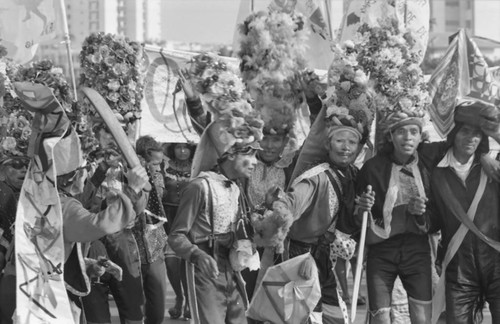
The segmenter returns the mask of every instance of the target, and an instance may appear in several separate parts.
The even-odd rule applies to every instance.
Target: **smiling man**
[[[248,302],[240,271],[247,266],[242,263],[236,263],[234,258],[230,260],[230,255],[238,254],[235,245],[240,240],[252,240],[252,234],[249,225],[251,206],[240,179],[248,179],[254,171],[257,162],[256,154],[260,147],[258,143],[261,139],[263,122],[257,117],[249,104],[242,100],[239,105],[227,104],[222,95],[213,101],[211,107],[222,107],[219,114],[214,115],[217,119],[205,128],[194,156],[191,176],[193,180],[187,185],[181,194],[177,215],[174,220],[168,240],[168,244],[176,254],[194,266],[194,272],[190,266],[188,272],[188,287],[196,286],[189,291],[192,318],[197,322],[204,324],[219,323],[246,323],[245,308]],[[253,248],[250,254],[257,255]]]
[[[379,124],[385,134],[385,143],[377,155],[365,163],[357,177],[357,194],[363,193],[367,185],[371,185],[375,194],[376,200],[370,214],[366,243],[369,247],[367,258],[367,285],[370,304],[371,323],[391,323],[391,296],[395,280],[399,276],[408,295],[410,318],[412,323],[430,323],[432,289],[431,280],[431,253],[428,241],[429,213],[426,203],[429,192],[429,174],[430,166],[417,150],[422,139],[422,112],[416,108],[403,113],[398,106],[399,111],[385,115]]]

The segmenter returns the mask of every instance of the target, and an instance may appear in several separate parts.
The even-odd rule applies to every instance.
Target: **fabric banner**
[[[142,107],[140,135],[151,135],[161,142],[199,142],[199,137],[192,125],[185,103],[182,89],[176,89],[178,78],[178,70],[183,68],[190,59],[199,53],[163,49],[163,48],[152,46],[144,46],[149,60],[149,66],[147,70]],[[222,57],[227,64],[237,68],[240,60],[227,57]]]
[[[39,43],[50,41],[56,38],[58,31],[63,30],[60,27],[61,19],[60,0],[25,0],[21,1],[5,0],[0,2],[0,38],[4,46],[6,46],[8,53],[7,57],[12,58],[16,63],[23,64],[28,62],[33,59]]]
[[[362,24],[366,23],[371,26],[379,26],[378,20],[389,18],[396,18],[401,28],[406,28],[412,32],[417,40],[413,47],[414,52],[418,54],[420,58],[420,62],[423,60],[427,46],[429,34],[430,9],[429,0],[352,0],[343,2],[346,7],[345,16],[341,25],[340,42],[342,43],[353,38]]]
[[[432,101],[429,109],[429,113],[436,130],[440,136],[444,138],[451,130],[454,126],[454,109],[457,103],[468,98],[472,98],[477,99],[497,105],[500,104],[500,84],[495,81],[494,77],[485,60],[474,41],[467,36],[466,32],[462,28],[454,37],[445,54],[432,75],[428,83],[430,97]]]
[[[63,223],[61,205],[55,181],[57,173],[54,162],[54,151],[61,138],[57,137],[50,137],[43,140],[43,148],[47,155],[48,169],[43,170],[41,162],[37,154],[30,164],[20,195],[16,217],[15,233],[16,273],[17,278],[16,293],[17,308],[16,313],[16,322],[21,324],[52,323],[70,324],[74,322],[65,286],[63,270],[64,270],[65,256],[63,237]]]

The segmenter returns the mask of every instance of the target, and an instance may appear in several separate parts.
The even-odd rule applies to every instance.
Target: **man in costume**
[[[278,198],[292,211],[294,220],[289,232],[289,257],[311,252],[318,267],[323,302],[333,304],[336,299],[334,275],[330,258],[330,244],[334,241],[336,228],[349,232],[353,216],[355,202],[354,185],[356,170],[352,164],[368,137],[370,125],[373,117],[371,96],[366,81],[367,77],[354,80],[353,74],[349,76],[340,72],[337,79],[349,83],[356,92],[350,93],[341,89],[340,82],[333,82],[331,87],[327,90],[327,98],[306,140],[299,156],[288,192],[283,198]],[[361,208],[369,209],[374,197],[367,193],[358,200]],[[322,323],[321,301],[310,318],[313,323]],[[365,73],[347,64],[345,69],[356,69],[360,75]],[[344,52],[340,51],[338,55],[343,56]]]
[[[433,323],[436,323],[445,303],[447,323],[474,323],[481,321],[484,302],[488,302],[493,323],[500,322],[500,249],[499,216],[500,208],[499,201],[500,187],[497,181],[490,179],[479,162],[481,154],[489,153],[488,136],[500,142],[498,115],[498,108],[490,104],[476,100],[469,100],[455,107],[455,125],[447,137],[448,150],[445,156],[439,163],[432,174],[431,181],[432,196],[436,212],[433,216],[436,228],[441,230],[442,236],[441,246],[445,252],[441,265],[442,271],[438,287],[433,302]]]
[[[158,142],[150,136],[140,136],[136,143],[136,151],[139,157],[144,159],[144,165],[147,169],[151,186],[151,190],[145,211],[139,214],[132,229],[139,248],[141,264],[141,273],[145,298],[145,323],[150,324],[161,324],[164,318],[167,284],[166,280],[167,276],[166,268],[164,260],[164,253],[167,241],[167,236],[163,225],[166,220],[165,212],[161,203],[164,190],[164,182],[163,175],[160,169],[160,165],[163,160],[163,155],[161,147]]]
[[[93,242],[88,252],[88,256],[92,258],[106,257],[123,269],[123,277],[121,281],[111,276],[108,277],[109,281],[99,282],[93,282],[90,294],[82,299],[86,316],[88,323],[109,323],[111,319],[109,310],[108,295],[110,291],[117,305],[121,321],[128,323],[142,323],[144,299],[141,271],[141,261],[136,240],[132,231],[134,220],[129,225],[120,231],[104,237],[98,242]],[[115,190],[121,191],[127,186],[126,171],[122,156],[117,151],[117,145],[103,120],[96,119],[93,124],[93,131],[99,143],[98,149],[88,155],[97,156],[97,167],[87,182],[83,193],[80,198],[84,206],[95,213],[106,207],[106,197],[109,192]],[[147,203],[147,195],[142,195],[135,203],[137,210],[143,211]],[[122,126],[126,126],[127,121],[122,119]]]
[[[383,149],[373,158],[365,162],[357,177],[357,194],[363,193],[367,185],[371,185],[377,199],[370,215],[370,226],[368,230],[366,243],[369,247],[367,258],[367,281],[371,318],[374,323],[390,323],[391,294],[395,279],[399,275],[409,297],[410,316],[412,323],[428,323],[430,319],[431,301],[432,296],[430,248],[428,242],[429,215],[426,204],[429,193],[429,177],[432,163],[416,151],[421,139],[423,112],[416,109],[412,112],[394,111],[385,116],[377,127],[382,128],[387,140]]]
[[[247,303],[244,285],[239,271],[247,266],[236,261],[241,251],[235,249],[250,242],[251,233],[248,225],[251,210],[251,206],[239,179],[249,177],[253,172],[256,162],[255,154],[259,147],[258,142],[262,137],[262,121],[256,117],[249,104],[244,99],[225,101],[227,96],[222,95],[206,102],[216,120],[205,129],[194,157],[192,173],[193,180],[186,187],[182,195],[176,217],[172,225],[168,243],[177,255],[194,265],[194,277],[188,277],[188,286],[194,278],[195,289],[190,294],[191,312],[195,322],[206,323],[246,323],[245,308]],[[232,82],[219,78],[218,88],[224,91],[232,91]],[[255,256],[256,252],[251,246],[247,246],[247,256]]]

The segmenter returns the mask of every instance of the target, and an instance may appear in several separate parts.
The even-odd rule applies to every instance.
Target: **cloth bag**
[[[247,316],[253,319],[261,321],[269,321],[273,323],[301,324],[306,322],[310,314],[318,302],[321,296],[321,292],[316,264],[310,253],[307,253],[288,260],[280,264],[268,268],[263,278],[261,286],[257,288],[249,307],[247,311]],[[309,258],[313,266],[311,279],[305,280],[299,276],[298,272],[302,263]]]

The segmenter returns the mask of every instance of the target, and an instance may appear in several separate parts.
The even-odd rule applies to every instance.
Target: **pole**
[[[65,1],[64,0],[60,0],[61,15],[62,17],[64,36],[64,42],[66,45],[66,49],[68,57],[69,66],[72,83],[74,94],[74,99],[76,102],[77,98],[77,94],[76,81],[74,70],[73,62],[71,52],[71,42],[70,38],[68,25],[66,13]]]
[[[358,255],[354,283],[353,292],[351,306],[351,322],[354,322],[355,316],[356,318],[357,301],[359,293],[361,277],[362,275],[362,267],[364,260],[364,252],[366,237],[367,226],[368,216],[368,211],[363,211],[363,217],[361,231],[361,235],[359,245]],[[371,186],[368,186],[368,192],[372,191],[371,190]]]
[[[328,28],[331,40],[335,39],[334,38],[332,25],[331,18],[331,4],[330,0],[325,0],[324,3],[327,19],[328,24]]]

